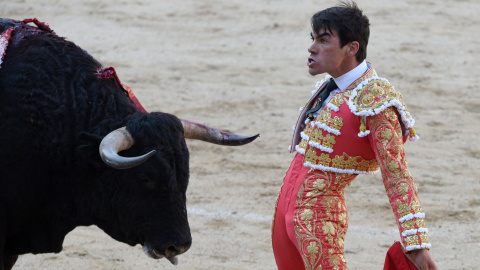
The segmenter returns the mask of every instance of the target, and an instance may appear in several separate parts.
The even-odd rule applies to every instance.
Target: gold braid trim
[[[395,107],[401,117],[401,120],[405,128],[410,131],[411,140],[417,139],[415,130],[413,128],[415,121],[407,110],[406,104],[402,101],[403,97],[386,79],[378,77],[372,77],[366,79],[357,85],[353,90],[348,103],[350,110],[356,115],[363,117],[377,115],[389,107]],[[360,130],[361,132],[365,132],[365,130]]]

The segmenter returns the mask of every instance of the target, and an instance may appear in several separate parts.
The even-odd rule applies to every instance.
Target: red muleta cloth
[[[407,257],[404,253],[401,245],[400,242],[396,241],[389,249],[387,252],[386,256],[383,270],[418,270],[418,269]]]

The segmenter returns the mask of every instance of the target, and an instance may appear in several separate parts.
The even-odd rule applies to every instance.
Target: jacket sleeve
[[[408,252],[415,249],[430,248],[431,246],[427,238],[428,229],[426,228],[424,220],[425,214],[422,210],[418,197],[418,190],[413,178],[407,168],[407,162],[404,150],[402,136],[402,131],[396,111],[390,107],[377,114],[367,118],[367,127],[370,131],[368,138],[374,151],[381,170],[383,180],[388,197],[398,224],[402,242]]]

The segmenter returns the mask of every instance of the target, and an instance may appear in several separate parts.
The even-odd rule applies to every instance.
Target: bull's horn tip
[[[245,142],[242,144],[246,144],[252,142],[259,137],[260,137],[260,134],[255,134],[257,135],[247,136],[246,137]]]

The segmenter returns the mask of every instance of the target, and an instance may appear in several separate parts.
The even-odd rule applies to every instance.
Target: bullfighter
[[[403,144],[409,139],[414,140],[418,138],[413,127],[415,122],[402,99],[402,95],[386,79],[379,76],[369,63],[365,61],[369,36],[369,20],[355,3],[351,2],[320,11],[311,17],[312,33],[312,43],[308,50],[310,54],[307,63],[311,76],[327,73],[325,79],[316,84],[312,97],[302,109],[294,128],[294,133],[290,151],[296,154],[286,174],[276,205],[272,235],[273,249],[278,269],[347,269],[344,253],[344,240],[348,225],[348,219],[344,190],[359,174],[372,174],[381,171],[386,191],[400,230],[401,242],[416,264],[422,269],[437,269],[429,251],[431,245],[427,236],[428,230],[424,221],[425,215],[421,207],[415,182],[408,170]]]

